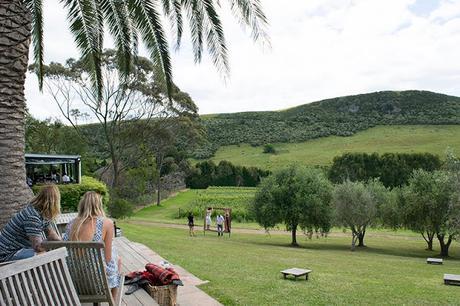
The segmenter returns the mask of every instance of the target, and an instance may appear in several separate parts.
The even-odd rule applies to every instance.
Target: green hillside
[[[270,143],[296,143],[331,136],[349,136],[372,127],[383,125],[453,125],[460,124],[460,98],[426,91],[386,91],[359,95],[335,98],[307,104],[281,111],[267,112],[251,112],[227,114],[217,114],[202,117],[202,121],[207,129],[209,144],[196,152],[195,157],[200,158],[211,157],[220,146],[235,145],[246,143],[255,146]],[[286,148],[292,148],[288,144]]]
[[[438,154],[442,157],[448,146],[460,153],[460,125],[426,125],[400,126],[377,126],[348,137],[331,136],[299,143],[280,143],[274,144],[278,154],[265,154],[261,146],[255,147],[248,144],[226,146],[220,147],[212,161],[228,160],[235,164],[260,167],[266,169],[276,169],[291,162],[299,162],[311,165],[326,165],[332,162],[332,158],[345,152],[376,152],[380,153],[391,152],[429,152]]]

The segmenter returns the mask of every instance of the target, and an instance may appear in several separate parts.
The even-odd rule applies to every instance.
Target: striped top
[[[41,237],[44,230],[48,228],[50,221],[43,218],[37,210],[32,205],[28,205],[14,216],[13,217],[2,230],[0,234],[0,262],[8,261],[18,250],[25,248],[32,248],[32,246],[29,237],[37,236]]]

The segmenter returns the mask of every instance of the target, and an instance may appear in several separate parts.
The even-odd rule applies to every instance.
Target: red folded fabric
[[[152,275],[154,279],[159,281],[161,286],[162,285],[167,285],[171,284],[174,280],[180,280],[179,276],[172,268],[168,268],[166,269],[160,266],[150,263],[148,263],[145,267],[146,270]]]
[[[126,275],[127,278],[134,281],[129,282],[130,284],[144,280],[147,280],[149,284],[156,286],[169,285],[175,280],[180,280],[179,275],[171,268],[166,269],[160,266],[150,263],[145,266],[146,271],[139,271],[131,272]]]

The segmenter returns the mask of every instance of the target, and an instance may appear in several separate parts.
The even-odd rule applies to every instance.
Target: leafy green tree
[[[151,0],[129,0],[116,2],[107,0],[62,0],[63,9],[67,12],[69,27],[90,77],[95,96],[100,99],[103,93],[102,61],[101,56],[103,50],[105,31],[112,35],[116,49],[116,66],[123,78],[130,75],[139,42],[143,42],[147,49],[156,71],[155,78],[164,80],[170,93],[172,89],[172,72],[169,49],[163,26],[163,20],[167,19],[171,21],[175,35],[176,47],[180,46],[185,24],[190,27],[191,39],[196,63],[202,59],[203,45],[207,46],[213,62],[224,73],[228,71],[227,48],[223,27],[217,8],[220,2],[207,0],[189,1],[162,0],[158,2]],[[44,48],[43,29],[44,20],[43,7],[44,0],[12,0],[0,2],[0,60],[1,64],[0,75],[0,123],[2,127],[0,134],[0,144],[1,152],[0,169],[3,179],[0,178],[0,187],[2,200],[0,219],[0,228],[19,209],[26,204],[31,194],[25,183],[24,146],[24,126],[25,108],[24,87],[27,68],[30,43],[32,39],[36,71],[41,89],[43,77]],[[265,40],[266,17],[263,12],[259,0],[229,0],[230,8],[240,23],[251,28],[253,40]],[[13,194],[8,190],[17,190]]]
[[[357,241],[359,247],[365,247],[364,240],[366,231],[368,227],[376,223],[377,219],[378,208],[385,205],[389,200],[388,191],[379,181],[371,181],[367,184],[360,182],[355,182],[348,181],[335,186],[332,203],[335,207],[336,221],[339,225],[350,228],[352,233],[352,250],[354,250]]]
[[[403,221],[401,205],[403,202],[402,198],[403,196],[401,188],[395,188],[386,191],[388,196],[387,201],[380,204],[378,208],[378,216],[379,222],[382,226],[390,228],[395,230],[403,226]]]
[[[280,223],[284,223],[292,235],[291,245],[297,246],[296,234],[299,227],[303,230],[311,232],[316,231],[320,231],[326,233],[330,230],[332,213],[330,203],[332,186],[321,170],[305,168],[294,164],[293,166],[276,172],[262,181],[256,193],[252,209],[257,222],[266,229],[272,228]]]
[[[263,149],[263,153],[275,154],[276,152],[276,150],[273,144],[265,144]]]
[[[220,161],[216,168],[215,179],[213,183],[213,185],[220,186],[235,186],[237,185],[237,181],[236,168],[233,164],[227,161],[223,160],[224,161]]]
[[[81,136],[89,142],[94,142],[94,130],[88,131],[77,124],[74,117],[82,112],[76,110],[74,105],[75,101],[74,96],[78,97],[79,102],[88,110],[93,118],[97,120],[102,132],[98,139],[102,144],[103,154],[111,160],[112,174],[111,189],[119,187],[121,173],[130,162],[129,158],[134,157],[132,148],[139,142],[143,143],[152,136],[151,127],[167,131],[163,125],[167,125],[180,121],[176,118],[188,115],[196,115],[197,108],[188,95],[183,93],[173,83],[169,98],[162,85],[152,81],[155,74],[155,64],[146,58],[138,56],[133,62],[132,74],[124,81],[116,68],[117,59],[115,50],[106,50],[101,54],[104,91],[100,97],[92,90],[89,75],[92,73],[85,68],[84,59],[77,60],[68,59],[65,64],[53,63],[44,67],[45,79],[45,85],[60,109],[62,114]],[[159,158],[161,165],[163,157]],[[159,140],[165,140],[163,136]]]
[[[404,202],[403,209],[405,226],[413,231],[420,232],[427,243],[428,249],[432,249],[432,245],[433,237],[436,236],[440,245],[440,256],[448,256],[450,244],[458,236],[460,229],[460,203],[457,180],[451,174],[441,171],[428,172],[423,170],[416,170],[413,174],[409,181],[409,185],[404,190]]]

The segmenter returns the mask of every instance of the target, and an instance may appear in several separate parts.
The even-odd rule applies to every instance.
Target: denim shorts
[[[23,248],[18,251],[11,257],[11,261],[24,259],[32,257],[36,254],[34,250],[30,248]]]

